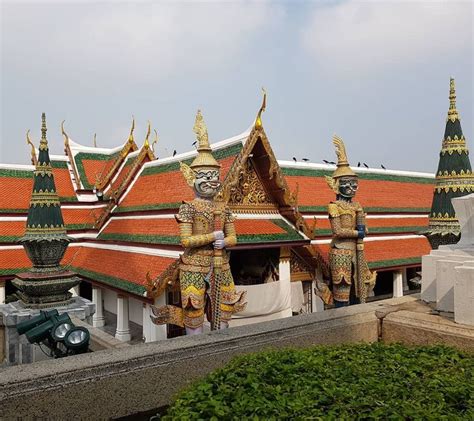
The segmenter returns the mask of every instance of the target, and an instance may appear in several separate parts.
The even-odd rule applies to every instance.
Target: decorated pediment
[[[230,188],[230,193],[228,202],[232,209],[236,211],[243,211],[274,210],[278,209],[277,203],[267,191],[259,178],[251,160],[247,159],[239,169],[237,176],[237,183]]]

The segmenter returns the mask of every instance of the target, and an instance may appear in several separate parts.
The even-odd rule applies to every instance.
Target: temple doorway
[[[253,285],[262,284],[279,280],[278,272],[280,248],[267,248],[265,249],[259,249],[237,250],[231,252],[230,259],[231,270],[235,285]]]

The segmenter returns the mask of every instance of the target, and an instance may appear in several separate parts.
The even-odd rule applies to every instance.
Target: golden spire
[[[197,150],[198,154],[190,166],[193,169],[201,167],[210,168],[220,168],[220,166],[213,156],[209,143],[207,127],[206,126],[200,110],[199,109],[196,116],[195,123],[193,129],[194,133],[196,133],[198,144]]]
[[[155,136],[153,142],[152,140],[151,148],[154,153],[154,146],[158,141],[158,134],[156,129],[154,129]]]
[[[262,112],[264,112],[266,108],[266,92],[264,88],[262,86],[263,98],[262,104],[256,118],[255,125],[255,127],[259,129],[262,128],[262,123],[261,116]]]
[[[455,82],[454,78],[450,78],[450,92],[449,96],[450,104],[448,113],[448,117],[447,119],[452,121],[459,120],[459,115],[456,106],[456,99]]]
[[[29,135],[30,131],[29,129],[26,134],[27,144],[29,144],[31,147],[31,163],[36,166],[37,164],[36,150],[34,145],[31,140]]]
[[[128,140],[128,142],[133,143],[134,141],[133,133],[135,128],[135,120],[133,114],[132,116],[132,124]]]
[[[144,148],[149,149],[150,145],[149,142],[149,138],[151,130],[151,125],[150,121],[148,121],[148,125],[146,137],[144,143]]]
[[[48,145],[46,135],[47,129],[46,124],[46,120],[45,113],[42,113],[42,121],[41,134],[42,132],[39,149],[41,150],[45,150],[48,149]]]
[[[61,123],[61,130],[64,137],[64,141],[65,151],[67,151],[67,149],[69,146],[69,137],[65,131],[64,126],[65,121],[64,119]]]
[[[97,148],[96,135],[96,133],[94,133],[93,144],[95,148]]]
[[[336,154],[338,159],[337,168],[333,174],[333,178],[338,178],[344,176],[357,176],[350,168],[343,140],[335,134],[333,136],[333,143],[336,149]]]

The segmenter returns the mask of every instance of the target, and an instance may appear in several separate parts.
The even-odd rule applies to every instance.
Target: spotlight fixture
[[[40,311],[39,315],[18,324],[17,329],[19,335],[25,334],[28,341],[33,344],[44,345],[50,350],[50,356],[56,358],[64,357],[70,355],[88,352],[90,337],[89,331],[83,327],[76,327],[72,322],[67,312],[59,315],[57,310],[51,310],[49,311]]]

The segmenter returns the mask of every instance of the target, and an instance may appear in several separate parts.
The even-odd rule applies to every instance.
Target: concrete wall
[[[282,319],[189,337],[182,337],[118,349],[112,349],[56,360],[45,361],[25,366],[10,367],[0,372],[0,419],[36,418],[55,419],[68,419],[75,416],[84,419],[108,419],[152,410],[169,404],[176,393],[191,382],[224,365],[233,357],[266,349],[274,349],[286,347],[307,347],[319,344],[329,344],[384,341],[423,344],[446,343],[474,351],[474,328],[459,325],[450,320],[431,314],[431,308],[417,300],[417,295],[389,300]]]
[[[5,358],[5,330],[4,326],[0,326],[0,362],[3,362]]]
[[[157,408],[169,404],[174,394],[192,381],[224,365],[233,357],[270,348],[295,347],[305,347],[317,344],[330,344],[356,342],[373,342],[378,340],[378,320],[375,314],[376,304],[357,306],[283,319],[189,337],[182,337],[119,349],[113,349],[32,364],[27,367],[11,367],[3,370],[0,376],[0,419],[15,419],[19,417],[67,419],[73,415],[85,419],[106,419],[128,415]]]

